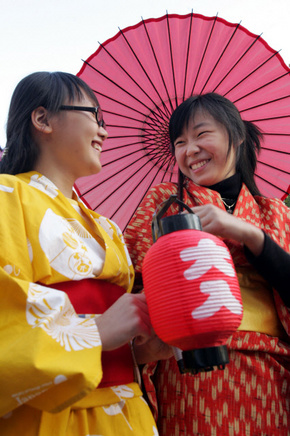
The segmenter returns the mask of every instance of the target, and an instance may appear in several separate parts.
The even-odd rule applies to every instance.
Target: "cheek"
[[[178,165],[183,164],[181,163],[185,160],[184,159],[185,154],[183,149],[179,148],[178,148],[176,149],[175,150],[175,157]]]

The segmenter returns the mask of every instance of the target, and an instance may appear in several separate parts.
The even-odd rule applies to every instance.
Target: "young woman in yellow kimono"
[[[238,276],[244,309],[243,319],[239,329],[228,339],[229,363],[223,371],[203,372],[195,375],[181,374],[174,358],[147,365],[143,368],[144,383],[157,420],[160,433],[165,436],[188,435],[256,436],[261,435],[290,436],[289,406],[290,396],[290,254],[290,211],[281,200],[262,197],[255,183],[254,176],[260,144],[260,133],[255,125],[243,121],[236,107],[228,99],[213,93],[191,97],[177,108],[170,119],[169,130],[171,143],[183,180],[179,187],[173,183],[163,183],[151,189],[142,202],[126,231],[125,238],[136,272],[136,285],[142,286],[142,262],[152,243],[151,223],[154,210],[172,194],[181,194],[183,200],[200,218],[203,230],[221,237],[230,250]],[[178,214],[178,205],[172,205],[165,215]]]
[[[40,72],[26,77],[18,84],[12,97],[7,124],[7,144],[0,166],[0,197],[1,211],[0,234],[1,245],[0,256],[0,349],[0,436],[28,436],[157,435],[155,423],[138,385],[135,381],[133,356],[129,344],[132,339],[143,349],[143,362],[157,340],[152,331],[144,295],[130,294],[134,278],[133,268],[121,233],[116,224],[85,207],[72,192],[74,181],[79,177],[92,175],[101,170],[100,155],[107,133],[100,108],[93,92],[81,79],[70,74]]]

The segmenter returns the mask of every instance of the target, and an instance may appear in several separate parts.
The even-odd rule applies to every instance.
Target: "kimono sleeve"
[[[65,293],[51,288],[31,282],[33,276],[26,228],[28,224],[24,219],[23,209],[26,206],[21,203],[21,192],[13,188],[9,189],[0,185],[1,216],[0,227],[1,248],[0,253],[0,368],[1,378],[0,401],[0,417],[25,403],[43,410],[57,412],[83,397],[98,385],[102,378],[101,355],[102,348],[98,330],[93,318],[79,318]]]

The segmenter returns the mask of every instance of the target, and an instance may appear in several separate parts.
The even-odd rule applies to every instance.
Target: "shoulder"
[[[162,183],[150,188],[142,201],[136,210],[131,220],[126,229],[125,234],[126,239],[131,236],[127,236],[136,231],[136,229],[142,229],[142,234],[144,235],[146,228],[151,234],[151,225],[152,217],[157,208],[162,202],[167,200],[171,194],[177,194],[177,185],[173,183],[167,182],[166,183]]]
[[[177,185],[173,183],[168,182],[162,183],[150,188],[142,201],[136,210],[136,214],[142,214],[146,213],[151,216],[155,211],[157,206],[168,199],[172,194],[177,194]]]
[[[8,195],[10,201],[13,199],[18,198],[22,189],[22,185],[24,185],[24,182],[20,180],[17,176],[6,174],[0,174],[0,186],[1,204]]]
[[[10,191],[18,189],[25,189],[30,190],[32,185],[31,186],[31,181],[32,179],[37,177],[37,174],[33,172],[27,172],[29,173],[24,173],[15,175],[5,174],[0,174],[0,190],[5,191]]]
[[[17,177],[18,176],[7,174],[0,174],[0,183],[1,189],[3,186],[3,188],[7,187],[12,187],[12,188],[17,185],[20,181]]]
[[[255,196],[255,200],[259,206],[260,212],[260,218],[263,225],[263,230],[279,245],[288,252],[290,252],[290,235],[289,231],[290,225],[290,210],[285,203],[281,200],[273,198],[272,199],[268,198],[259,197]]]
[[[152,198],[156,200],[160,200],[163,201],[167,199],[170,195],[178,193],[177,192],[177,184],[169,182],[165,182],[157,185],[149,189],[147,193],[145,198],[150,199]]]
[[[277,198],[267,198],[260,196],[254,196],[255,200],[259,206],[262,212],[267,213],[271,212],[270,213],[270,215],[275,214],[281,215],[282,218],[282,216],[290,220],[290,208],[281,200]]]
[[[58,197],[60,193],[55,185],[46,178],[40,174],[35,172],[28,172],[26,173],[18,174],[16,175],[0,174],[0,187],[1,203],[7,199],[10,205],[18,203],[22,205],[23,208],[32,208],[42,207],[43,202],[47,202],[48,199],[53,200]]]

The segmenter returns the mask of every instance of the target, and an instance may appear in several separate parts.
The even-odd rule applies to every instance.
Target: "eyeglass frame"
[[[103,118],[103,114],[100,106],[92,107],[81,106],[65,105],[61,105],[59,109],[62,110],[68,110],[83,111],[90,112],[94,114],[95,114],[96,121],[99,127],[103,127],[105,130],[106,126],[105,122]]]

